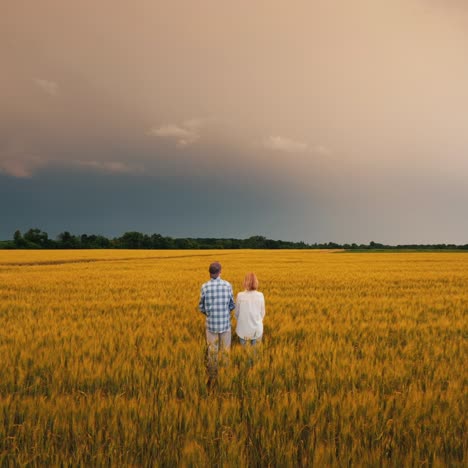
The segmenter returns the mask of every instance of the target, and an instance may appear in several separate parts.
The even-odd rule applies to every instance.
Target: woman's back
[[[243,339],[253,339],[260,338],[263,333],[263,319],[265,315],[265,305],[263,293],[255,290],[240,292],[237,297],[236,304],[236,315],[237,321],[236,332],[239,337]]]

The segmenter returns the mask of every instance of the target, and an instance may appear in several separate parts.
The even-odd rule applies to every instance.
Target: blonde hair
[[[250,272],[246,274],[243,285],[246,291],[258,290],[258,280],[254,272]]]

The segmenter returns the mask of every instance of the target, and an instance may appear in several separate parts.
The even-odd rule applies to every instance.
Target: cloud
[[[25,179],[27,178],[31,178],[36,169],[46,164],[46,161],[40,158],[36,157],[28,157],[21,156],[17,157],[13,157],[1,160],[0,161],[0,173],[3,173],[12,177]]]
[[[295,153],[305,151],[308,147],[307,143],[296,141],[289,138],[284,137],[280,136],[270,136],[263,141],[263,147],[271,150],[291,153]]]
[[[148,135],[175,140],[178,147],[183,147],[188,146],[197,141],[200,137],[200,131],[205,122],[205,119],[191,119],[182,123],[181,125],[177,124],[166,124],[159,127],[151,129],[148,133]]]
[[[118,161],[105,161],[87,160],[89,161],[82,160],[78,160],[73,162],[74,164],[81,167],[89,168],[105,172],[121,174],[128,173],[137,173],[142,172],[143,168],[139,166],[134,166]]]
[[[317,145],[314,149],[314,150],[316,153],[324,156],[332,154],[332,149],[324,145]]]
[[[34,78],[33,81],[41,90],[50,95],[54,96],[58,94],[59,87],[57,82],[56,84],[56,82],[38,78]]]
[[[23,179],[27,179],[32,178],[37,170],[42,167],[55,164],[62,165],[64,164],[69,167],[78,167],[87,168],[102,172],[118,174],[134,174],[143,172],[143,166],[135,164],[130,164],[120,161],[75,160],[68,161],[60,161],[56,159],[48,159],[41,157],[29,155],[24,149],[19,148],[7,149],[0,151],[0,174],[5,174],[12,177]]]

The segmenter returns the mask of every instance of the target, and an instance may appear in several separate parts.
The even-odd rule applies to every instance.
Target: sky
[[[270,238],[311,242],[468,243],[468,3],[464,0],[170,0],[101,1],[3,0],[0,27],[0,239],[12,238],[13,231],[39,227],[53,236],[65,230],[115,236],[132,230],[182,237],[246,237],[259,234]]]

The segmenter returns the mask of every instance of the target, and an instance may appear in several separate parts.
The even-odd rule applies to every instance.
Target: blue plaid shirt
[[[209,281],[202,285],[199,306],[200,311],[206,315],[206,326],[208,330],[213,333],[222,333],[231,329],[230,312],[235,309],[232,287],[230,283],[223,280],[219,276]]]

